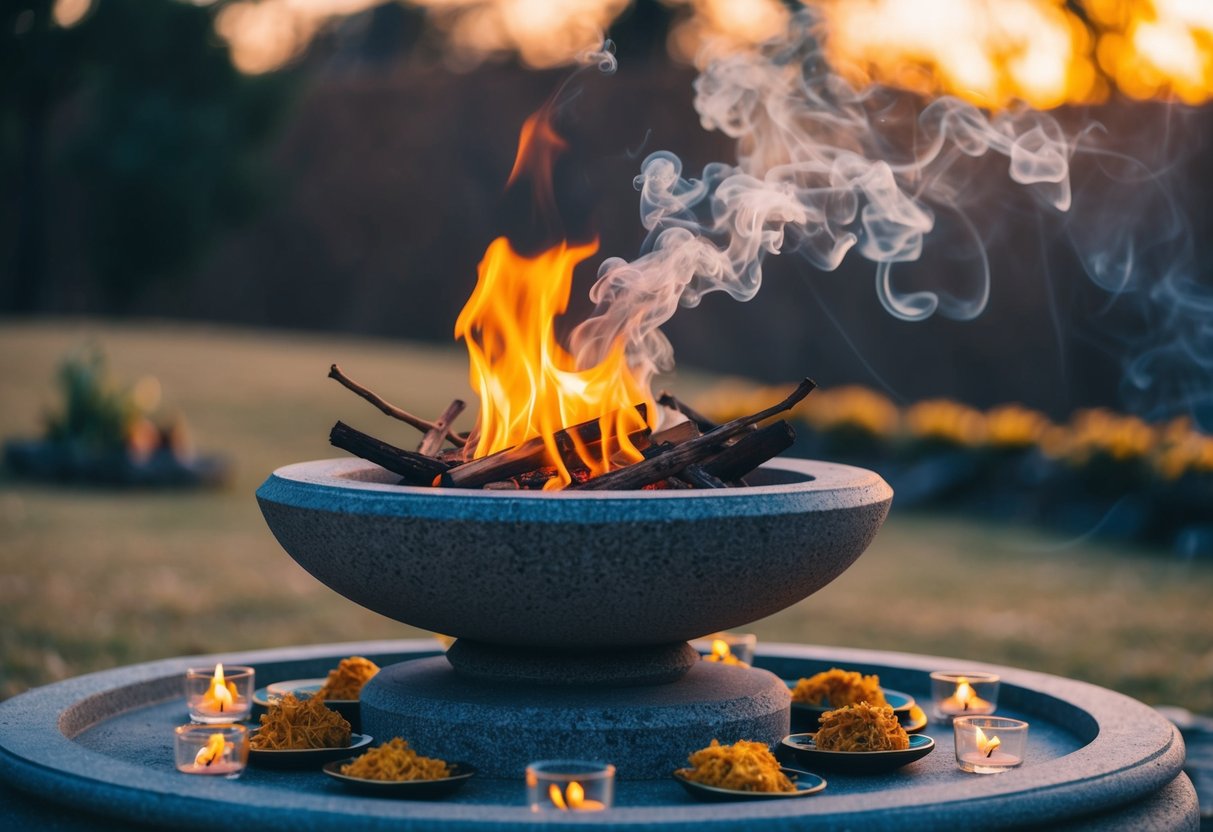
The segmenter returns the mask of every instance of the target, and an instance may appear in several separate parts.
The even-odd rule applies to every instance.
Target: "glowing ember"
[[[209,738],[206,746],[200,749],[195,757],[195,764],[202,766],[210,766],[221,758],[225,750],[226,744],[224,737],[221,733],[214,733]]]
[[[554,320],[566,310],[575,266],[598,251],[596,242],[572,246],[565,241],[531,258],[518,253],[504,237],[492,241],[480,265],[476,288],[456,321],[455,336],[466,341],[470,363],[470,383],[481,401],[473,459],[514,447],[533,437],[541,437],[558,475],[545,484],[545,490],[562,488],[573,480],[572,468],[581,470],[581,477],[600,474],[644,458],[627,435],[645,427],[645,419],[634,406],[645,402],[651,415],[657,411],[648,389],[637,381],[627,364],[623,341],[616,342],[601,362],[584,369],[557,340]],[[510,182],[523,175],[531,180],[539,200],[550,199],[550,164],[563,143],[542,110],[526,122]],[[602,440],[592,445],[572,435],[573,449],[560,449],[554,434],[562,428],[598,419]]]
[[[605,809],[605,804],[599,801],[585,798],[585,789],[578,781],[571,781],[563,793],[558,785],[554,783],[549,785],[548,795],[553,805],[562,810],[583,811],[601,811]]]
[[[976,727],[976,741],[979,752],[986,757],[991,757],[995,750],[1001,745],[1001,741],[998,736],[994,736],[988,739],[980,727]]]

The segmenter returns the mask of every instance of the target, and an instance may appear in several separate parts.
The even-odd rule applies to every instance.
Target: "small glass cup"
[[[187,669],[185,680],[185,693],[190,718],[194,723],[211,724],[224,724],[248,719],[252,711],[255,673],[253,667],[241,666],[225,666],[221,664],[214,667]]]
[[[249,747],[246,727],[240,724],[208,725],[189,724],[175,728],[175,756],[176,768],[183,773],[225,777],[231,779],[240,776],[247,764]]]
[[[527,798],[532,812],[583,812],[600,811],[610,808],[613,801],[615,768],[613,764],[591,761],[565,760],[537,761],[528,765],[526,771]]]
[[[750,633],[739,633],[719,632],[706,637],[704,641],[708,642],[709,651],[704,655],[705,660],[734,664],[740,663],[750,667],[753,663],[756,651],[757,635]]]
[[[959,766],[963,771],[982,774],[1001,773],[1022,764],[1026,754],[1029,722],[1003,717],[963,716],[953,719],[956,758]]]
[[[999,675],[978,671],[961,671],[957,672],[934,672],[930,674],[932,694],[933,714],[936,720],[946,723],[959,716],[985,716],[996,712],[1000,683]]]

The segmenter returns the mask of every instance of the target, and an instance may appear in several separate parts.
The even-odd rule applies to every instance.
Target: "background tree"
[[[219,3],[205,8],[174,0],[95,0],[82,18],[68,26],[56,23],[53,0],[19,0],[5,4],[0,16],[0,165],[6,181],[0,246],[12,268],[0,308],[19,313],[45,308],[56,287],[48,286],[47,254],[61,210],[55,200],[66,194],[80,206],[71,215],[82,218],[83,261],[100,295],[95,311],[118,311],[150,281],[170,279],[195,262],[220,232],[246,221],[264,200],[268,185],[264,167],[256,163],[283,115],[297,81],[291,72],[249,78],[236,71],[211,25]]]

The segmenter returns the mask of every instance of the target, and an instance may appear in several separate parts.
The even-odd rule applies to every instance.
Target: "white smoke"
[[[1028,189],[1049,211],[1064,212],[1071,206],[1070,161],[1076,146],[1053,117],[1024,107],[990,115],[957,98],[939,98],[906,117],[906,96],[877,87],[857,90],[831,71],[821,52],[819,20],[807,9],[795,15],[787,34],[755,51],[737,54],[711,64],[695,82],[695,105],[705,129],[721,131],[737,141],[737,164],[710,163],[698,179],[685,177],[681,160],[671,152],[659,151],[645,159],[634,183],[640,192],[640,219],[649,233],[640,256],[631,262],[615,257],[603,262],[591,293],[596,312],[573,331],[571,344],[582,365],[596,364],[621,337],[643,382],[672,367],[672,348],[660,328],[680,306],[693,307],[709,292],[724,291],[737,300],[749,300],[761,288],[763,257],[793,249],[819,269],[834,270],[851,250],[875,263],[876,293],[887,311],[903,319],[918,320],[936,314],[965,320],[980,315],[988,300],[990,275],[979,233],[967,217],[983,199],[967,162],[981,157],[1000,158],[1010,179]],[[949,214],[970,233],[980,255],[962,293],[935,289],[900,290],[893,265],[918,260],[941,212]]]

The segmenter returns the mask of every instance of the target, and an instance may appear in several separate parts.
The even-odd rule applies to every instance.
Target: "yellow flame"
[[[221,712],[230,709],[233,705],[237,697],[235,685],[225,681],[223,666],[220,662],[216,667],[212,680],[203,700],[203,706]]]
[[[965,678],[961,677],[958,681],[956,690],[954,696],[958,703],[967,708],[969,703],[974,699],[976,695],[974,690]]]
[[[571,781],[563,793],[557,784],[550,784],[548,792],[549,798],[553,805],[562,810],[583,811],[600,811],[605,809],[605,804],[600,801],[586,798],[584,787],[577,781]]]
[[[221,758],[226,748],[226,743],[223,734],[219,733],[214,733],[209,738],[206,746],[199,750],[195,758],[196,765],[209,766]]]
[[[988,739],[980,727],[976,727],[976,740],[978,749],[985,757],[990,757],[997,748],[1001,745],[1001,739],[997,736]]]
[[[573,480],[566,451],[557,446],[556,431],[580,423],[598,419],[603,441],[590,446],[574,437],[575,465],[594,476],[644,457],[627,436],[645,427],[645,422],[633,405],[647,402],[649,414],[656,412],[651,397],[629,371],[622,342],[616,345],[599,365],[579,370],[574,357],[557,342],[554,321],[567,307],[574,267],[597,251],[597,243],[571,247],[564,242],[531,258],[518,254],[504,237],[491,243],[480,265],[477,287],[456,321],[455,336],[466,341],[470,364],[470,382],[481,402],[474,459],[505,450],[534,437],[542,437],[558,476],[544,484],[547,489],[561,488]]]

